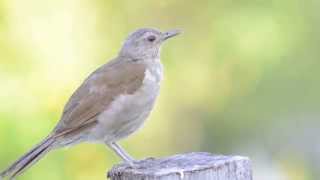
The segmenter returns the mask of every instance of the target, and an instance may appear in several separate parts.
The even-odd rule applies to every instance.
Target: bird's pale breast
[[[139,129],[143,124],[149,115],[154,105],[156,99],[159,93],[160,86],[160,82],[162,78],[162,67],[159,61],[155,64],[149,65],[148,66],[145,71],[145,76],[141,87],[137,91],[132,94],[122,94],[116,97],[109,107],[99,115],[98,120],[99,125],[92,131],[94,140],[100,139],[106,142],[113,142],[128,136]]]

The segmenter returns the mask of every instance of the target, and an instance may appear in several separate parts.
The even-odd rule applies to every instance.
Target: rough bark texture
[[[136,162],[133,167],[125,163],[114,166],[108,173],[108,177],[112,180],[252,180],[252,173],[250,161],[247,157],[215,155],[203,152],[198,152],[194,153],[182,154],[157,159],[153,158],[150,158]]]

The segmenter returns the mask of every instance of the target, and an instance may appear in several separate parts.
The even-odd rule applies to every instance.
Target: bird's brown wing
[[[80,129],[85,128],[97,122],[97,116],[106,109],[107,109],[114,99],[121,94],[133,94],[142,85],[144,77],[145,68],[146,68],[144,64],[136,63],[128,61],[121,61],[114,60],[113,62],[106,64],[91,74],[74,93],[69,100],[65,107],[60,121],[54,131],[57,134],[64,134],[70,132],[77,131]]]

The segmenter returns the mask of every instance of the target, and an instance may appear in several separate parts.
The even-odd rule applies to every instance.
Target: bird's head
[[[173,30],[165,32],[162,32],[158,30],[150,28],[143,28],[137,30],[128,36],[123,45],[120,51],[119,55],[125,57],[136,59],[154,58],[158,58],[160,55],[160,48],[163,42],[170,38],[180,34],[180,30]]]

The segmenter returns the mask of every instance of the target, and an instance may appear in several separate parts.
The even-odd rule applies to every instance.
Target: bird
[[[84,142],[91,142],[104,144],[111,149],[126,163],[133,165],[135,161],[117,142],[127,137],[141,128],[147,118],[152,110],[159,94],[161,81],[163,76],[163,66],[160,59],[160,52],[162,44],[167,40],[181,33],[179,29],[175,29],[163,32],[154,28],[141,28],[131,33],[124,42],[117,56],[100,67],[89,75],[76,90],[71,96],[65,105],[60,119],[56,126],[43,140],[5,170],[0,173],[0,179],[7,178],[14,179],[20,175],[33,165],[50,151],[56,149],[74,145]]]

